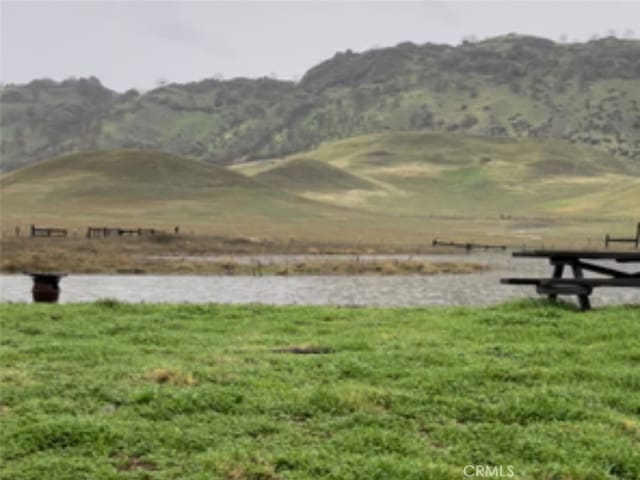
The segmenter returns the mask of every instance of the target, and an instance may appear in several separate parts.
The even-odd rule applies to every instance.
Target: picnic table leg
[[[579,303],[581,310],[589,310],[591,307],[589,296],[588,294],[582,294],[578,296]],[[576,264],[572,264],[572,268],[574,276],[574,278],[579,279],[584,278],[583,275],[582,268]]]
[[[552,278],[557,279],[562,278],[564,269],[564,263],[557,263],[559,264],[555,264]],[[548,299],[553,302],[557,302],[557,297],[558,295],[554,293],[548,295]]]

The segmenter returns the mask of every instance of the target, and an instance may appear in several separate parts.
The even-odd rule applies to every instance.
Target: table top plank
[[[640,287],[640,278],[560,278],[556,279],[550,278],[516,278],[504,278],[499,281],[503,284],[520,285],[578,285],[596,287]]]
[[[526,250],[522,251],[517,251],[513,252],[513,257],[569,259],[575,260],[582,259],[590,259],[613,260],[620,262],[640,262],[640,252],[618,251],[577,250]]]
[[[67,273],[63,272],[38,272],[24,271],[23,273],[30,276],[34,278],[61,278],[67,276]]]

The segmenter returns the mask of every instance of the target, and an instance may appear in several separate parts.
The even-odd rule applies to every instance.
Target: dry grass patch
[[[298,193],[302,197],[314,201],[339,204],[346,207],[357,208],[371,207],[372,200],[382,200],[391,195],[387,190],[370,190],[354,189],[336,193],[334,192],[326,192],[306,191]]]
[[[153,471],[158,470],[157,465],[153,462],[134,455],[127,458],[123,460],[118,461],[117,469],[121,471],[131,472],[139,470]]]
[[[186,372],[180,369],[162,368],[157,368],[147,373],[144,378],[149,381],[159,384],[163,384],[175,386],[193,386],[197,384],[197,381],[192,373]]]
[[[382,413],[390,408],[392,396],[389,392],[379,391],[371,389],[351,387],[341,392],[340,396],[342,401],[347,408],[354,411],[365,411],[371,413]]]
[[[316,346],[312,345],[293,345],[291,346],[282,347],[274,349],[273,350],[274,353],[281,353],[304,354],[327,354],[334,353],[333,349],[329,347]]]
[[[258,459],[249,460],[251,463],[247,465],[236,465],[232,467],[224,467],[219,469],[219,471],[223,472],[224,478],[230,480],[275,480],[281,478],[276,474],[274,466]]]
[[[290,263],[285,260],[277,263],[262,264],[257,262],[248,263],[244,258],[236,258],[232,255],[221,256],[216,247],[200,251],[189,243],[171,245],[171,248],[162,248],[162,245],[144,240],[86,240],[74,239],[49,241],[41,239],[18,242],[14,239],[2,239],[2,271],[12,273],[27,271],[57,271],[71,273],[167,274],[260,275],[346,275],[379,274],[385,275],[455,273],[469,273],[478,272],[488,269],[484,265],[462,261],[458,262],[429,262],[418,260],[373,260],[361,261],[357,259],[310,259],[306,261]],[[303,253],[326,251],[311,245],[303,245]],[[354,253],[345,248],[332,248],[331,253]],[[363,244],[359,252],[372,253],[376,250]],[[218,258],[207,260],[206,255],[212,255]]]
[[[622,426],[624,431],[636,437],[640,438],[640,422],[630,418],[626,418],[622,420]]]
[[[24,386],[32,384],[33,382],[29,377],[27,373],[23,370],[15,368],[4,368],[0,370],[0,384],[11,384],[17,386]]]
[[[419,274],[428,275],[444,273],[472,273],[485,271],[489,268],[482,264],[467,262],[428,262],[417,260],[396,260],[383,261],[335,260],[326,260],[299,262],[289,265],[280,266],[275,274],[282,275],[294,274],[331,275],[396,275]]]

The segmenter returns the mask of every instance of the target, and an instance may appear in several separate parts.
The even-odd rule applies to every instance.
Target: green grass
[[[327,163],[307,158],[295,158],[279,164],[273,168],[260,172],[254,178],[260,182],[274,187],[292,191],[307,190],[319,192],[327,192],[346,191],[360,189],[371,189],[374,185],[353,174]]]
[[[108,300],[86,305],[1,305],[1,399],[2,479],[318,479],[461,479],[464,465],[512,465],[517,479],[640,479],[640,310],[636,307],[608,308],[584,313],[536,302],[524,302],[486,309],[347,309],[343,308],[189,305],[128,305]],[[295,348],[321,353],[302,355],[286,351]]]
[[[417,132],[392,132],[362,136],[325,144],[314,150],[294,157],[239,165],[233,168],[257,179],[277,175],[279,179],[288,174],[288,182],[280,181],[280,186],[291,191],[304,192],[305,197],[337,205],[347,205],[366,211],[402,216],[433,214],[485,216],[489,215],[556,216],[597,216],[601,217],[626,216],[632,220],[640,215],[640,167],[625,163],[605,153],[559,141],[523,139],[497,139],[452,134]],[[322,189],[314,188],[320,175],[302,175],[291,166],[304,160],[323,163],[369,183],[367,190],[355,186],[328,194]]]

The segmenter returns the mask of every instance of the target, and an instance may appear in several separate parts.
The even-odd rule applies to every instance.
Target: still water
[[[452,305],[490,305],[516,298],[536,297],[533,285],[520,287],[501,285],[498,279],[509,276],[549,276],[550,268],[546,261],[533,259],[514,259],[509,254],[492,253],[488,254],[440,255],[359,256],[359,261],[401,259],[411,258],[430,261],[466,261],[489,265],[491,271],[472,274],[444,274],[425,276],[414,275],[392,276],[266,276],[262,277],[246,276],[130,275],[70,275],[62,279],[60,301],[64,303],[89,302],[103,298],[111,298],[127,302],[170,303],[224,303],[243,304],[252,303],[277,304],[403,306]],[[30,302],[32,281],[26,275],[0,275],[0,300],[4,302]],[[600,289],[595,290],[591,300],[594,305],[640,303],[640,289]],[[355,259],[355,256],[267,256],[232,257],[235,261],[258,262],[263,263],[328,258]],[[220,261],[219,257],[202,257],[201,261]]]

